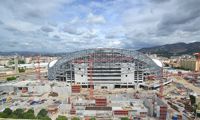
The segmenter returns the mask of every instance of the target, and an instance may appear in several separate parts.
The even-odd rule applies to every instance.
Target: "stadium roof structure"
[[[88,63],[88,61],[92,60],[94,65],[100,63],[108,64],[109,65],[115,63],[127,63],[131,62],[136,61],[144,65],[145,66],[145,70],[148,70],[149,72],[154,74],[158,76],[161,75],[161,66],[160,66],[153,60],[146,55],[140,52],[128,49],[124,49],[108,48],[98,48],[96,49],[89,49],[77,51],[69,53],[66,54],[56,61],[53,61],[53,63],[50,63],[48,67],[49,67],[48,72],[48,78],[51,80],[55,80],[57,72],[61,71],[68,68],[63,68],[63,65],[66,64],[70,63],[75,64],[73,63],[79,64],[84,63]]]

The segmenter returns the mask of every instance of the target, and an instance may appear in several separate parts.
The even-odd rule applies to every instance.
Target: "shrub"
[[[7,118],[22,119],[35,119],[34,110],[30,109],[26,112],[24,112],[24,109],[21,109],[19,108],[14,111],[13,112],[10,108],[6,108],[3,112],[0,112],[0,118]],[[47,120],[49,120],[48,118]]]
[[[47,112],[48,113],[46,109],[41,109],[38,114],[37,116],[39,116],[43,117],[47,116]]]
[[[50,120],[52,119],[48,117],[47,114],[48,113],[46,109],[41,109],[38,114],[37,117],[39,119],[46,120]]]
[[[29,109],[28,111],[24,113],[23,118],[28,119],[35,119],[34,110],[33,109]]]
[[[14,111],[13,110],[12,118],[17,118],[15,119],[19,118],[23,118],[24,110],[19,108],[17,109]]]
[[[62,116],[60,115],[55,119],[58,120],[68,120],[66,116]]]
[[[10,108],[6,108],[3,112],[4,115],[10,117],[8,116],[12,115],[12,110]]]
[[[13,76],[11,77],[7,77],[7,81],[17,80],[15,79],[17,78]]]
[[[129,118],[127,117],[122,117],[121,120],[129,120]]]
[[[0,118],[7,118],[8,117],[5,113],[1,112],[0,113]]]
[[[25,72],[25,69],[23,68],[18,68],[19,73]]]
[[[77,117],[75,117],[70,120],[81,120]]]
[[[93,118],[90,118],[90,120],[96,120],[95,117],[91,117]]]

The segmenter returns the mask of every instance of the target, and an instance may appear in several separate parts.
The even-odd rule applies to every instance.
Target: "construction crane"
[[[163,90],[164,92],[163,83],[163,65],[161,69],[160,82],[160,87],[159,94],[160,92],[159,96],[162,100],[163,96]]]

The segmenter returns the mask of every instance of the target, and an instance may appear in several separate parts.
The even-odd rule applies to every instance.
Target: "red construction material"
[[[75,110],[74,106],[72,102],[71,107],[70,114],[73,115],[77,114],[76,113],[76,108]]]
[[[160,116],[159,120],[166,120],[167,116],[167,106],[160,106]]]
[[[182,115],[178,115],[178,120],[182,120]]]
[[[87,116],[86,115],[85,120],[89,120],[91,119]]]
[[[22,87],[22,93],[24,93],[28,92],[28,88],[26,87]]]
[[[69,96],[68,98],[68,104],[72,103],[71,102],[71,100]]]
[[[72,88],[72,93],[80,93],[81,89],[81,86],[79,85],[72,85],[71,90]]]
[[[155,76],[153,75],[148,75],[147,78],[149,80],[155,80]]]
[[[107,99],[105,98],[96,98],[95,101],[95,105],[98,106],[107,106]]]
[[[75,115],[76,114],[76,110],[75,109],[71,109],[70,112],[71,115]]]
[[[182,72],[180,71],[178,71],[178,76],[182,76]]]
[[[115,110],[113,111],[114,115],[127,116],[128,116],[128,110]]]

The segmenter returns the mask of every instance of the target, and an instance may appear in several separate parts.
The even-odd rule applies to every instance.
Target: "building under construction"
[[[78,84],[83,87],[91,86],[94,88],[108,89],[119,88],[134,88],[145,81],[149,76],[154,76],[158,77],[162,75],[161,69],[162,64],[157,61],[150,58],[148,56],[136,51],[124,49],[119,49],[107,48],[105,49],[102,48],[98,49],[90,49],[79,51],[68,53],[60,59],[50,62],[48,68],[48,80],[66,81],[67,83]]]

